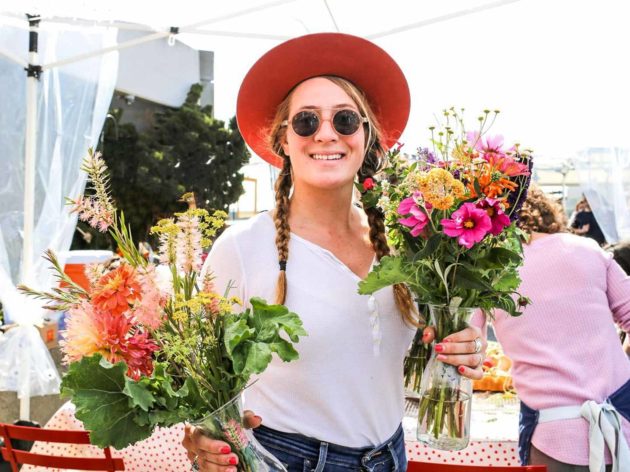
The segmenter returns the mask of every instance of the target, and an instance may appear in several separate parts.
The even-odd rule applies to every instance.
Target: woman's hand
[[[458,366],[459,373],[466,377],[473,379],[481,379],[483,375],[482,365],[485,358],[485,353],[487,346],[487,342],[482,333],[481,329],[475,326],[470,326],[463,330],[450,335],[434,346],[439,361]],[[426,344],[433,341],[435,337],[435,329],[431,326],[424,329],[422,341]]]
[[[197,470],[205,472],[237,472],[238,458],[236,454],[232,453],[230,445],[223,441],[212,439],[203,435],[200,429],[190,425],[185,425],[185,437],[182,442],[183,447],[187,450],[187,454],[189,459],[193,465],[193,470]],[[262,422],[261,417],[256,415],[251,411],[248,410],[244,412],[243,421],[248,428],[254,428],[259,426]]]

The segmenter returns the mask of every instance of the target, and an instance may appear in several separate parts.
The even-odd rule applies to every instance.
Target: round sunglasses
[[[338,109],[330,120],[333,127],[338,134],[346,136],[350,136],[357,132],[362,123],[368,123],[368,117],[363,117],[357,112],[351,109]],[[298,136],[305,137],[309,137],[315,134],[320,128],[323,120],[319,111],[313,110],[303,110],[294,115],[290,122],[293,130]],[[288,120],[284,120],[281,124],[283,126],[288,126]]]

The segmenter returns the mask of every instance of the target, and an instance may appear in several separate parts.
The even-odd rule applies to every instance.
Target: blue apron
[[[539,411],[531,408],[521,401],[520,407],[519,424],[519,434],[518,447],[519,457],[522,465],[528,465],[532,437],[535,429],[538,423],[539,415]],[[630,422],[630,378],[627,382],[605,400],[613,406],[621,416]]]

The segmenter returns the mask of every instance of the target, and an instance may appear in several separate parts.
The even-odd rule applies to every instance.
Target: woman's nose
[[[315,141],[327,141],[338,140],[339,136],[332,124],[332,117],[327,118],[322,118],[322,121],[318,130],[314,136]]]

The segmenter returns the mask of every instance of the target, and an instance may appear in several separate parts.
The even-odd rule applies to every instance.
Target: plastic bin
[[[86,265],[90,264],[106,262],[113,257],[113,252],[106,250],[76,250],[65,253],[66,259],[64,271],[73,281],[82,287],[87,290],[89,287],[89,283],[85,273]]]

